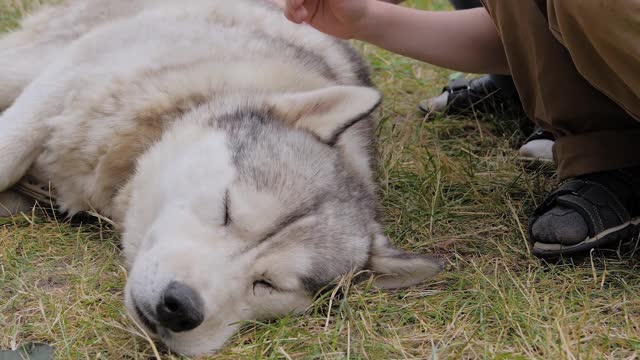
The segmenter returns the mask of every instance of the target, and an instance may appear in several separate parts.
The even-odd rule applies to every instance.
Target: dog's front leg
[[[25,90],[7,110],[0,115],[0,192],[8,189],[25,175],[41,151],[48,134],[47,120],[59,115],[63,111],[65,91],[68,77],[62,67],[55,66],[51,68],[28,86]]]

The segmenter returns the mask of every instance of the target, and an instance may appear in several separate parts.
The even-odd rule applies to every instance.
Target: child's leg
[[[640,89],[640,25],[640,5],[634,0],[588,1],[577,0],[535,1],[517,1],[487,0],[486,3],[503,41],[511,70],[526,112],[542,126],[554,132],[557,138],[554,151],[560,177],[566,181],[548,196],[530,220],[530,239],[533,244],[533,253],[539,256],[554,256],[579,252],[601,245],[631,238],[637,234],[640,227],[640,124]]]

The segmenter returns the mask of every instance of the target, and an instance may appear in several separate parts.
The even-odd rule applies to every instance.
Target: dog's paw
[[[31,210],[35,203],[26,197],[15,192],[11,190],[7,190],[9,191],[0,192],[0,218],[4,218],[13,216],[18,214],[21,212],[27,212]]]

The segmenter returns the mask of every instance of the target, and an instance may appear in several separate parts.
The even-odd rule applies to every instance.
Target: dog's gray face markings
[[[326,128],[327,119],[309,121],[313,126],[296,129],[282,112],[269,106],[230,111],[220,115],[208,115],[208,132],[191,134],[188,123],[175,125],[183,127],[184,135],[176,134],[177,138],[193,137],[182,153],[170,154],[181,159],[180,167],[167,169],[156,190],[149,184],[149,196],[162,196],[156,202],[155,217],[138,252],[130,260],[132,266],[126,292],[126,302],[133,315],[175,351],[187,354],[196,354],[218,350],[245,320],[270,318],[288,313],[304,311],[312,302],[315,293],[348,272],[366,269],[403,275],[381,284],[387,287],[411,285],[433,274],[438,266],[419,258],[405,262],[404,253],[389,246],[376,221],[376,198],[372,187],[346,156],[338,134],[358,125],[354,115],[366,120],[366,112],[354,112],[352,117],[336,123],[332,130]],[[371,111],[378,101],[372,98],[366,110]],[[307,109],[323,109],[327,106],[311,106]]]
[[[339,276],[352,270],[361,269],[366,262],[369,251],[371,233],[378,229],[372,226],[375,218],[375,196],[352,171],[341,156],[339,149],[326,143],[309,133],[289,129],[282,125],[283,121],[270,111],[257,109],[240,111],[217,118],[214,126],[225,131],[237,174],[234,184],[242,188],[273,196],[283,211],[273,218],[272,223],[248,245],[242,251],[257,251],[258,256],[276,255],[287,248],[303,246],[308,261],[305,271],[295,274],[302,289],[310,296]],[[234,200],[231,196],[229,209],[232,219]],[[295,258],[287,261],[295,262]]]
[[[174,350],[185,353],[195,353],[220,348],[243,320],[269,318],[291,312],[304,311],[311,303],[315,292],[342,274],[361,268],[367,259],[369,243],[367,234],[373,217],[372,208],[366,199],[373,196],[354,178],[337,147],[328,145],[309,132],[284,125],[282,120],[267,110],[254,109],[235,112],[216,117],[211,122],[212,137],[205,137],[202,144],[193,144],[196,152],[223,151],[227,154],[212,154],[210,164],[191,164],[191,168],[172,170],[183,171],[190,187],[203,189],[202,193],[190,198],[166,199],[158,210],[159,214],[133,264],[127,289],[127,303],[136,317]],[[161,319],[167,308],[178,314],[201,311],[189,307],[189,302],[167,305],[166,289],[173,281],[195,289],[202,302],[203,321],[195,327]],[[179,181],[168,186],[174,191],[189,193]],[[182,156],[195,157],[190,151]],[[195,167],[212,166],[209,170]]]

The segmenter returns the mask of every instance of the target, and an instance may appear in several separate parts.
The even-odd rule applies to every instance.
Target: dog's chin
[[[158,334],[159,329],[157,325],[152,321],[144,316],[140,308],[138,308],[133,299],[130,295],[129,289],[125,289],[125,293],[126,293],[124,301],[126,310],[131,318],[135,323],[136,326],[143,331],[145,335],[154,340],[158,340],[160,337]]]
[[[220,351],[223,347],[222,345],[218,347],[213,347],[212,345],[204,343],[200,344],[195,344],[189,345],[182,342],[179,343],[175,342],[170,338],[161,340],[165,346],[170,349],[174,353],[183,356],[191,358],[197,358],[214,355]]]
[[[239,326],[228,326],[223,329],[217,329],[221,331],[209,332],[204,329],[196,330],[192,332],[176,333],[163,334],[161,330],[159,338],[172,352],[189,357],[200,357],[215,354],[224,349],[227,344],[229,339],[238,331]]]
[[[155,326],[149,326],[147,322],[142,317],[138,315],[137,311],[133,305],[127,305],[127,311],[136,324],[140,329],[144,331],[144,334],[153,340],[159,340],[160,338],[158,333],[159,329]]]
[[[196,341],[192,344],[185,339],[185,335],[176,334],[164,328],[156,326],[152,329],[146,325],[145,321],[138,315],[135,308],[126,307],[129,313],[139,328],[143,330],[146,335],[158,345],[166,350],[171,350],[172,353],[190,357],[198,357],[210,355],[213,355],[223,348],[224,342],[222,346],[216,347],[210,343]]]

